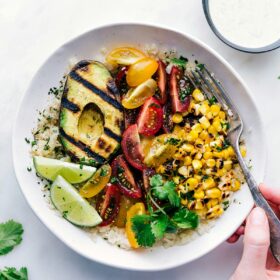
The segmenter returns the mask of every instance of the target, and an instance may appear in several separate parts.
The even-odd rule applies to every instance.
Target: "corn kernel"
[[[196,210],[200,210],[204,208],[204,204],[201,200],[197,200],[195,204],[195,208]]]
[[[216,183],[212,177],[210,177],[206,179],[202,182],[203,189],[207,190],[208,189],[214,188],[216,185]]]
[[[213,154],[214,157],[219,158],[223,158],[224,156],[224,151],[214,151]]]
[[[202,162],[199,160],[195,159],[192,161],[192,165],[194,169],[194,170],[198,170],[202,168]]]
[[[206,151],[203,155],[203,157],[205,160],[209,159],[213,157],[213,153],[210,151]]]
[[[207,208],[209,209],[217,205],[218,205],[219,201],[218,199],[210,199],[206,204]]]
[[[235,156],[235,152],[232,146],[230,146],[226,149],[229,153],[229,156],[232,156],[230,157]]]
[[[202,104],[199,109],[200,113],[205,116],[206,114],[207,116],[207,114],[210,110],[210,108],[208,104]]]
[[[211,111],[210,111],[208,113],[207,111],[206,117],[209,119],[207,120],[211,120],[213,117],[213,115]]]
[[[219,104],[214,104],[212,105],[211,105],[210,109],[213,115],[213,116],[217,116],[219,113],[221,108]]]
[[[179,184],[180,181],[180,177],[179,176],[175,176],[174,175],[173,180],[175,184]]]
[[[226,119],[226,115],[225,112],[221,111],[219,113],[219,117],[221,120],[225,120]]]
[[[202,154],[203,153],[200,152],[196,153],[196,154],[194,158],[198,160],[200,160],[202,158]]]
[[[213,167],[217,164],[216,163],[214,159],[209,159],[206,161],[206,165],[209,167]]]
[[[222,126],[220,121],[218,120],[214,120],[212,124],[212,125],[218,132],[222,131]]]
[[[200,118],[199,121],[201,125],[204,129],[206,129],[210,127],[210,123],[208,119],[204,116]]]
[[[203,129],[202,126],[198,123],[192,126],[192,130],[196,131],[198,133],[202,132]]]
[[[192,196],[196,199],[203,199],[205,195],[204,191],[201,189],[197,190],[193,193],[195,194]]]
[[[186,199],[181,199],[181,204],[185,206],[188,204],[188,200]]]
[[[186,138],[188,140],[186,141],[193,142],[198,138],[198,133],[196,131],[192,130],[193,131],[190,131]]]
[[[242,156],[242,157],[246,157],[247,151],[246,146],[245,145],[241,145],[240,148],[240,152]]]
[[[187,167],[186,166],[182,166],[178,169],[178,173],[186,177],[187,177],[189,172],[188,171]]]
[[[185,185],[181,184],[179,184],[178,189],[179,187],[179,192],[183,194],[186,194],[188,191],[187,187]]]
[[[194,176],[195,180],[196,178],[198,182],[201,182],[202,178],[202,177],[203,176],[196,174]]]
[[[218,177],[220,177],[224,176],[227,172],[227,170],[223,168],[222,169],[218,169],[216,173]]]
[[[206,218],[209,219],[216,218],[220,216],[224,211],[222,207],[220,206],[222,205],[217,205],[209,209],[207,213],[206,214]]]
[[[230,151],[228,149],[224,149],[223,152],[223,158],[226,160],[230,158]]]
[[[212,189],[207,189],[206,192],[206,196],[209,198],[220,198],[222,194],[221,190],[217,188],[210,188]]]
[[[209,135],[206,130],[204,130],[199,134],[199,138],[203,140],[207,139],[209,136]]]
[[[194,146],[191,144],[183,144],[182,146],[182,150],[183,148],[186,152],[190,153],[194,151]]]
[[[165,167],[163,165],[159,165],[161,166],[157,167],[156,172],[159,173],[164,173],[165,171]]]
[[[234,191],[234,192],[239,190],[241,186],[241,184],[239,180],[235,179],[236,180],[232,180],[231,186],[231,190]]]
[[[175,123],[181,123],[183,121],[183,117],[182,114],[178,113],[175,113],[172,117],[172,121]]]
[[[192,95],[195,100],[200,102],[204,100],[205,99],[203,94],[199,89],[195,89],[192,94]]]
[[[224,160],[223,167],[224,168],[228,171],[232,169],[232,161],[230,160],[226,160],[225,162]]]
[[[208,129],[208,132],[214,136],[217,134],[217,131],[215,127],[211,125],[210,125]]]
[[[193,190],[197,187],[199,182],[198,181],[196,178],[188,178],[186,182],[186,186],[187,185],[189,191],[192,190]]]

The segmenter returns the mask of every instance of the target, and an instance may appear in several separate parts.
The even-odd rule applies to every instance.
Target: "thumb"
[[[239,267],[245,274],[249,274],[253,273],[256,275],[260,275],[265,272],[267,256],[270,241],[269,226],[267,218],[265,213],[263,209],[258,207],[253,209],[247,220],[244,237],[244,248],[242,258]],[[250,279],[251,275],[248,275],[248,279]]]

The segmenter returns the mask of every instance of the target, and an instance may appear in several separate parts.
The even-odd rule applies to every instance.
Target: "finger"
[[[245,231],[244,240],[244,248],[242,258],[238,268],[239,270],[244,271],[250,275],[250,271],[256,273],[257,270],[261,275],[265,271],[267,255],[269,246],[269,227],[267,218],[264,211],[261,208],[257,207],[253,209],[247,220]]]
[[[259,188],[264,197],[268,200],[275,204],[280,205],[280,188],[273,188],[269,187],[262,183],[262,184],[259,185]]]
[[[267,261],[266,265],[267,269],[271,270],[278,271],[280,272],[280,266],[278,262],[277,262],[272,254],[271,250],[269,250],[268,253]]]

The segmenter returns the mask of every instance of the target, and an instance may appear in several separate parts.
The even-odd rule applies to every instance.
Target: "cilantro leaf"
[[[178,57],[180,58],[173,58],[169,60],[174,64],[178,66],[183,67],[185,68],[188,61],[188,59],[182,56]]]
[[[152,231],[155,237],[159,239],[163,237],[169,223],[169,220],[167,215],[161,214],[160,216],[156,217],[152,223],[151,224]]]
[[[156,240],[156,238],[152,230],[151,222],[152,218],[151,216],[142,214],[144,215],[137,215],[135,216],[131,219],[132,223],[132,229],[135,234],[136,239],[139,246],[144,247],[152,247]]]
[[[10,252],[17,245],[22,241],[23,228],[22,225],[12,220],[10,220],[5,223],[1,223],[0,226],[0,255],[4,255]]]
[[[214,96],[209,99],[208,100],[210,105],[212,105],[218,102],[217,101],[217,100]]]
[[[15,269],[17,268],[11,267],[5,267],[5,269],[1,271],[0,272],[0,280],[28,280],[27,268],[25,267],[23,267],[18,270]]]
[[[197,214],[195,212],[189,211],[189,210],[185,208],[181,208],[180,210],[176,212],[172,218],[172,220],[176,225],[179,228],[185,229],[189,229],[189,228],[193,229],[197,227],[199,223],[199,219]]]
[[[163,184],[162,176],[158,174],[154,175],[150,178],[150,185],[153,187],[162,186]]]

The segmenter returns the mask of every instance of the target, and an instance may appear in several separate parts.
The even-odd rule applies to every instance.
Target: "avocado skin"
[[[97,165],[107,162],[118,149],[120,145],[124,124],[123,108],[119,101],[119,93],[114,80],[110,73],[104,65],[98,61],[84,60],[77,63],[66,77],[63,96],[61,102],[59,121],[60,136],[60,140],[66,152],[76,161],[94,161]]]

